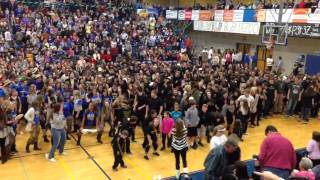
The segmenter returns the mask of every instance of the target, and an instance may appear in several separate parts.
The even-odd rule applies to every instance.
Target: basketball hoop
[[[268,50],[269,48],[269,50],[273,48],[274,48],[275,40],[273,36],[270,37],[268,42],[266,42],[266,46]]]

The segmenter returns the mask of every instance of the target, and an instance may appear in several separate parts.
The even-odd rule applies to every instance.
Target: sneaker
[[[66,156],[68,154],[65,152],[60,153],[61,156]]]
[[[132,155],[132,152],[126,152],[126,154],[131,155]]]
[[[56,162],[55,158],[52,158],[47,160],[51,161],[49,162]]]
[[[308,124],[308,121],[303,121],[303,124]]]
[[[113,171],[116,172],[119,170],[116,168],[112,168]]]
[[[127,167],[126,165],[124,165],[120,167],[124,168],[128,168]]]
[[[45,155],[46,160],[47,158],[48,160],[49,155],[47,152]]]
[[[159,150],[162,151],[166,149],[163,147]]]
[[[204,146],[202,143],[202,142],[197,143],[202,147]]]
[[[144,157],[144,159],[149,160],[149,158],[146,154]]]
[[[153,155],[157,156],[161,156],[160,155],[158,152],[154,152]]]

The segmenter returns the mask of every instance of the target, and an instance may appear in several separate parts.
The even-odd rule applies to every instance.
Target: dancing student
[[[49,122],[47,118],[46,119],[46,115],[45,110],[46,112],[45,105],[45,100],[43,95],[38,95],[36,98],[37,103],[38,101],[39,107],[40,123],[41,131],[42,129],[43,138],[44,142],[48,143],[50,142],[47,135],[47,132],[49,128],[48,126]]]
[[[171,134],[172,141],[171,145],[175,156],[175,162],[176,160],[175,166],[176,164],[176,177],[179,178],[180,174],[180,157],[181,155],[183,165],[183,169],[186,174],[188,172],[187,163],[187,158],[186,158],[188,147],[187,138],[188,132],[187,134],[187,129],[184,125],[183,121],[180,119],[179,118],[176,122],[175,128],[172,129]]]
[[[133,127],[131,126],[130,122],[130,118],[125,118],[119,123],[118,127],[118,131],[117,131],[118,133],[124,130],[128,131],[129,135],[125,138],[120,139],[120,145],[123,153],[130,154],[132,154],[130,148],[130,137],[132,134]]]
[[[8,133],[10,141],[9,140],[10,144],[8,151],[12,152],[13,153],[17,153],[18,151],[17,152],[15,141],[16,137],[16,133],[17,125],[19,121],[19,119],[17,119],[16,104],[12,103],[14,102],[7,101],[6,105],[7,111],[7,125]]]
[[[178,102],[175,102],[174,105],[174,111],[170,112],[171,116],[175,122],[179,119],[182,118],[182,112],[180,111],[180,107]]]
[[[20,100],[20,97],[18,96],[18,92],[14,89],[11,90],[11,95],[9,99],[14,105],[14,109],[17,115],[18,114],[22,112],[21,98]],[[15,133],[17,133],[21,134],[22,130],[22,127],[24,123],[23,119],[22,121],[18,121],[15,128],[14,129]]]
[[[30,136],[27,141],[26,147],[25,148],[27,153],[30,153],[30,149],[29,148],[32,143],[34,146],[34,150],[39,151],[37,150],[41,150],[38,145],[38,139],[40,131],[40,124],[41,118],[40,109],[41,102],[37,101],[32,101],[32,104],[31,104],[29,109],[24,116],[24,118],[28,121],[28,125],[26,126],[30,127],[29,132],[30,130]]]
[[[149,120],[144,126],[144,141],[142,145],[145,151],[145,154],[144,159],[149,160],[149,156],[148,155],[150,148],[150,142],[152,143],[153,149],[154,150],[153,155],[157,156],[161,156],[160,155],[157,151],[158,146],[157,137],[157,129],[159,125],[159,121],[157,118],[157,111],[151,109],[150,114],[151,112]]]
[[[101,138],[100,134],[101,133],[99,127],[99,123],[100,123],[98,115],[96,108],[97,108],[95,104],[91,102],[89,105],[88,109],[84,111],[82,123],[80,129],[77,134],[78,138],[77,141],[77,145],[80,145],[81,141],[82,134],[85,133],[84,129],[88,129],[95,130],[93,129],[97,130],[97,138],[98,142],[100,137]],[[100,138],[100,142],[101,140]]]
[[[113,113],[114,117],[114,125],[116,128],[119,124],[125,117],[124,111],[128,109],[129,108],[128,101],[126,100],[124,95],[119,95],[112,104]]]
[[[198,135],[198,144],[203,147],[202,139],[203,137],[207,137],[207,140],[208,142],[209,134],[207,131],[208,131],[210,124],[210,115],[208,111],[208,104],[203,104],[199,114],[200,120],[197,127]]]
[[[161,125],[162,141],[162,146],[161,151],[162,151],[166,149],[166,139],[167,141],[167,146],[170,147],[171,142],[171,138],[169,134],[174,127],[174,120],[170,117],[170,113],[167,111],[165,112],[164,113],[164,119],[163,117]]]
[[[185,119],[188,129],[188,137],[190,138],[191,144],[190,146],[194,149],[197,149],[197,145],[196,141],[197,135],[197,126],[200,120],[198,110],[196,106],[196,103],[194,99],[190,99],[189,102],[190,106],[191,105],[185,113]]]
[[[238,110],[237,114],[239,118],[241,121],[243,134],[247,134],[248,121],[249,117],[249,110],[250,104],[253,100],[253,98],[249,93],[249,89],[245,89],[244,92],[244,94],[240,96],[237,100]]]
[[[210,148],[211,150],[214,149],[214,148],[224,144],[227,140],[227,138],[224,133],[226,129],[225,129],[224,125],[219,125],[213,128],[211,128],[211,131],[212,137],[210,141]]]
[[[225,104],[222,109],[222,113],[224,117],[225,121],[227,125],[226,124],[226,128],[228,131],[228,135],[232,134],[233,132],[234,126],[236,115],[236,108],[235,103],[233,99],[227,99]]]
[[[52,142],[52,146],[50,151],[49,154],[47,152],[45,156],[50,162],[56,162],[55,158],[55,152],[58,147],[59,149],[59,154],[62,155],[66,155],[66,153],[64,151],[64,147],[66,140],[66,129],[65,131],[66,125],[66,119],[63,113],[63,106],[61,103],[57,103],[53,105],[53,109],[50,120],[51,126]]]
[[[73,118],[74,104],[73,106],[72,100],[69,96],[68,100],[66,96],[65,98],[65,102],[63,104],[63,114],[66,119],[67,127],[67,136],[66,134],[67,140],[70,140],[69,134],[72,132],[72,122],[74,121]]]
[[[252,89],[251,94],[251,95],[253,98],[253,100],[251,104],[250,102],[249,112],[251,128],[255,128],[253,127],[260,125],[258,124],[257,115],[258,111],[257,107],[258,109],[259,98],[259,94],[257,93],[257,89]],[[257,121],[257,124],[254,122]]]
[[[147,117],[147,111],[146,107],[147,105],[147,101],[146,96],[145,96],[142,88],[140,87],[138,87],[137,90],[137,94],[136,94],[134,99],[133,110],[138,119],[137,125],[138,124],[140,124],[144,122],[146,117]]]
[[[111,142],[115,160],[113,165],[112,168],[114,171],[118,171],[117,167],[120,165],[118,164],[120,164],[122,168],[127,168],[123,160],[123,155],[120,141],[124,139],[128,138],[128,134],[129,134],[127,130],[122,130],[113,137],[112,142]]]
[[[79,90],[75,90],[74,93],[74,97],[73,101],[74,105],[73,118],[74,116],[73,121],[74,119],[73,126],[74,126],[73,133],[79,132],[77,131],[81,128],[80,127],[82,121],[83,107],[83,100],[80,94],[80,92]]]

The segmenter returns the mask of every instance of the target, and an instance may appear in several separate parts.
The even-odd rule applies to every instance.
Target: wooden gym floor
[[[82,141],[83,149],[76,144],[74,139],[68,141],[65,148],[67,155],[62,157],[56,153],[57,163],[49,163],[45,158],[45,153],[50,150],[50,143],[45,143],[40,138],[40,147],[44,150],[36,152],[32,150],[30,154],[25,153],[25,143],[28,136],[27,134],[17,136],[17,148],[19,152],[14,156],[5,164],[0,164],[0,172],[1,180],[36,180],[40,179],[53,180],[64,180],[68,179],[73,180],[100,180],[107,179],[108,175],[111,179],[120,180],[151,180],[155,177],[159,177],[163,178],[175,175],[175,163],[173,154],[168,150],[160,153],[160,157],[155,157],[151,155],[149,161],[143,160],[143,150],[141,146],[143,140],[140,128],[138,128],[137,137],[137,143],[132,143],[132,155],[126,155],[124,160],[128,168],[124,169],[119,168],[119,172],[113,172],[111,168],[114,160],[110,142],[111,140],[105,133],[103,137],[104,145],[97,144],[94,135],[84,135]],[[250,159],[253,154],[258,154],[260,145],[264,137],[264,130],[267,125],[271,124],[275,125],[282,134],[291,140],[296,148],[305,147],[311,137],[312,130],[320,130],[320,119],[311,119],[310,123],[306,125],[299,122],[293,117],[288,118],[278,115],[271,118],[262,120],[261,125],[256,128],[249,128],[249,135],[244,137],[244,141],[241,145],[242,156],[242,160]],[[208,143],[205,146],[196,150],[189,150],[187,156],[189,172],[203,169],[203,162],[208,152],[209,148]]]

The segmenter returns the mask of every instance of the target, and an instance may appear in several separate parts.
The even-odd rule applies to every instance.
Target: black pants
[[[154,151],[156,151],[158,147],[157,139],[157,135],[155,134],[148,134],[144,137],[144,141],[142,145],[145,150],[146,153],[148,153],[150,149],[150,145],[149,140],[147,136],[150,135],[152,143],[152,144]]]
[[[257,116],[257,112],[255,113],[250,113],[250,121],[251,125],[255,125],[255,120]],[[258,121],[258,120],[257,119],[257,121]]]
[[[171,143],[171,138],[166,134],[162,133],[162,147],[165,148],[166,148],[166,139],[167,141],[167,147],[170,147]]]
[[[315,166],[320,165],[320,159],[314,159],[316,160],[311,159],[313,163],[314,168]]]
[[[267,99],[265,105],[264,112],[264,116],[269,116],[270,114],[270,112],[273,107],[273,99],[275,98],[271,97]]]
[[[130,138],[128,137],[125,139],[121,138],[119,141],[120,146],[123,153],[124,152],[131,153],[130,146]]]
[[[135,133],[136,125],[132,125],[132,126],[129,130],[129,137],[131,137],[131,140],[134,141],[135,141]]]
[[[248,114],[246,115],[242,115],[240,112],[240,117],[242,128],[242,132],[244,135],[247,131],[248,123],[248,118],[249,118]]]
[[[2,163],[5,163],[7,161],[8,157],[7,151],[5,145],[5,139],[7,138],[0,138],[1,153],[1,159]]]
[[[183,167],[186,168],[187,166],[186,154],[188,149],[189,148],[185,148],[181,150],[176,150],[174,149],[175,158],[176,162],[176,170],[180,170],[180,156],[181,156],[183,164]]]
[[[117,154],[116,150],[115,152],[114,150],[114,156],[115,160],[113,165],[112,168],[114,168],[114,169],[118,167],[120,163],[121,166],[124,166],[124,163],[123,158],[121,154]]]

